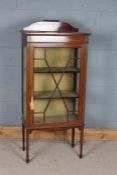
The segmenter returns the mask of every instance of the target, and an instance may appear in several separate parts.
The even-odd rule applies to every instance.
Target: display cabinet
[[[72,131],[71,138],[71,144],[74,148],[75,128],[78,128],[80,131],[80,153],[79,155],[82,159],[83,146],[84,124],[85,102],[86,80],[86,69],[87,57],[88,33],[80,33],[78,28],[75,28],[70,24],[58,21],[40,21],[32,24],[22,29],[22,126],[23,146],[23,150],[26,150],[26,162],[29,163],[29,136],[33,130],[45,130],[49,129],[53,130],[60,129],[70,129],[70,127]]]

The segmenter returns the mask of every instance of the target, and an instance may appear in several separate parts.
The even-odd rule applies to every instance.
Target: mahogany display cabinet
[[[29,136],[33,130],[45,130],[49,129],[53,130],[60,129],[71,129],[72,132],[71,137],[71,144],[74,148],[75,128],[78,128],[80,131],[80,152],[79,157],[82,158],[83,150],[84,121],[85,105],[86,78],[87,52],[87,50],[89,33],[80,33],[78,28],[75,28],[71,25],[67,23],[54,20],[50,21],[42,21],[34,23],[22,29],[22,122],[23,150],[26,150],[26,162],[29,163]]]

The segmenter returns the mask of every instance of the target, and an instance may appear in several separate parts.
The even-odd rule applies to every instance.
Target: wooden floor
[[[85,129],[85,140],[108,140],[117,141],[117,130],[105,129]],[[66,130],[68,131],[56,131],[52,132],[38,131],[33,132],[31,135],[32,138],[46,139],[55,140],[70,140],[71,138],[71,130]],[[0,128],[0,138],[21,138],[21,128],[11,127],[2,127],[4,128]],[[76,140],[80,139],[79,138],[79,132],[80,131],[76,130]]]

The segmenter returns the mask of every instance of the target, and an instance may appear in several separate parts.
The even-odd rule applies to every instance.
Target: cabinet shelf
[[[46,67],[43,67],[39,68],[34,68],[34,73],[52,73],[50,72],[55,73],[63,73],[61,72],[70,73],[75,73],[80,72],[80,69],[79,68],[71,67],[66,67],[68,68],[62,67],[52,67],[50,68]]]
[[[51,116],[47,116],[45,117],[45,121],[43,120],[44,118],[43,117],[38,115],[33,117],[34,124],[35,123],[39,123],[37,124],[41,123],[40,124],[44,122],[45,123],[55,123],[66,122],[70,121],[69,122],[73,121],[77,121],[78,119],[78,115],[76,114],[70,114],[69,117],[68,121],[67,119],[67,115],[61,115]]]
[[[59,91],[57,89],[52,97],[53,91],[38,91],[34,92],[34,98],[35,100],[42,99],[46,99],[53,98],[51,99],[62,98],[79,98],[79,94],[74,91],[70,91],[66,90],[67,91],[63,90],[65,91],[61,91],[62,96],[61,96]]]

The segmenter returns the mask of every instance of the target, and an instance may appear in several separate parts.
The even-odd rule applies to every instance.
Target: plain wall
[[[21,122],[21,36],[19,31],[25,26],[38,21],[45,19],[56,19],[64,21],[70,23],[75,27],[79,27],[81,32],[91,32],[89,47],[88,57],[87,80],[86,112],[86,123],[86,127],[96,128],[117,128],[117,0],[49,0],[0,0],[0,126],[20,126]]]

